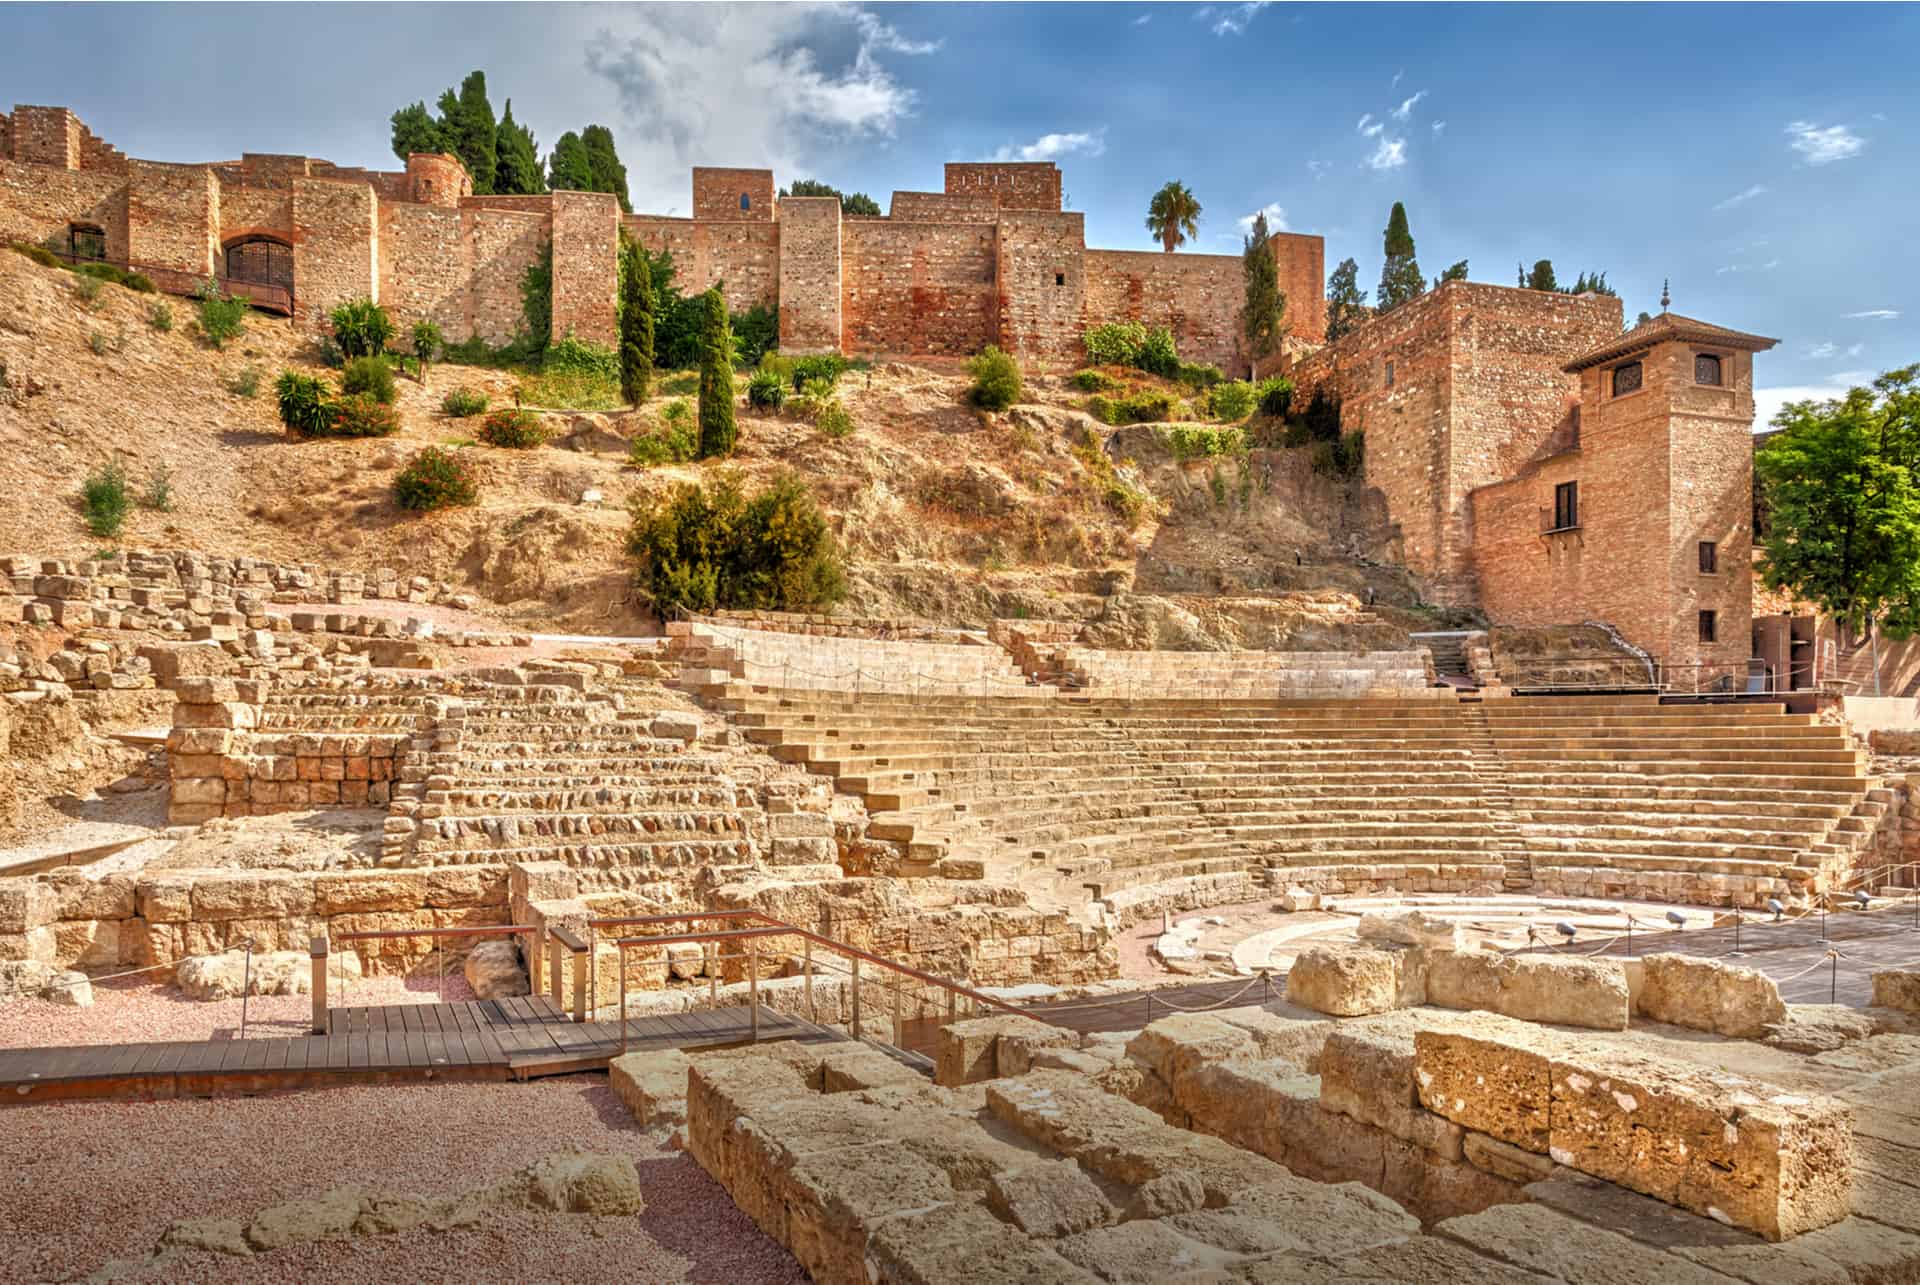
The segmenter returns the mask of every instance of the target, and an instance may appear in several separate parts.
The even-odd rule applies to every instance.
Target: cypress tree
[[[1256,215],[1251,232],[1244,240],[1243,257],[1245,292],[1242,319],[1249,355],[1255,363],[1271,355],[1279,345],[1283,334],[1285,299],[1278,286],[1276,263],[1265,214]]]
[[[548,160],[548,186],[555,191],[594,191],[591,167],[581,137],[569,130],[561,136]]]
[[[615,194],[623,211],[631,214],[626,169],[619,160],[611,131],[603,125],[589,125],[580,136],[586,159],[591,186],[588,190]]]
[[[654,301],[651,269],[637,242],[623,235],[621,249],[621,313],[620,320],[622,393],[629,403],[638,406],[648,397],[653,367],[654,333]]]
[[[732,342],[725,302],[718,289],[710,289],[701,296],[703,310],[700,349],[701,358],[698,390],[699,458],[725,457],[732,453],[737,438],[732,362]]]
[[[1384,263],[1376,296],[1380,313],[1387,312],[1415,298],[1425,291],[1425,280],[1415,257],[1415,244],[1410,232],[1404,203],[1394,202],[1384,234]]]
[[[513,119],[510,99],[508,99],[497,127],[496,166],[493,190],[496,194],[538,194],[546,191],[535,140],[530,130]]]
[[[444,91],[439,101],[442,133],[450,147],[469,170],[475,195],[492,194],[497,163],[497,125],[487,97],[484,72],[476,69],[464,79],[457,94],[451,89]]]
[[[1557,291],[1558,287],[1553,265],[1549,259],[1543,259],[1536,262],[1526,280],[1527,287],[1537,291]]]
[[[422,101],[395,111],[390,119],[392,128],[391,139],[393,151],[404,164],[412,153],[436,153],[448,151],[448,147],[441,124],[428,110]]]
[[[1338,265],[1328,279],[1326,340],[1330,343],[1337,340],[1354,329],[1365,319],[1366,293],[1357,287],[1357,262],[1348,257]]]

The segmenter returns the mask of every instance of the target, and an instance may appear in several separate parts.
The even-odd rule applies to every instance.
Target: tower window
[[[1711,354],[1697,354],[1695,360],[1695,379],[1697,384],[1717,387],[1722,385],[1722,362],[1719,356]]]
[[[1698,551],[1699,571],[1703,574],[1717,574],[1717,543],[1712,541],[1701,541],[1698,545]]]
[[[1698,614],[1698,629],[1699,641],[1703,643],[1712,643],[1716,642],[1717,624],[1716,612],[1712,610],[1700,610]]]
[[[739,198],[739,210],[746,211],[751,208],[751,200],[749,194],[743,192]]]
[[[1578,481],[1568,481],[1555,486],[1553,528],[1559,531],[1579,526],[1578,499]]]
[[[75,223],[69,225],[68,240],[68,254],[74,260],[103,261],[107,258],[105,231],[95,225]]]
[[[1611,395],[1617,397],[1638,391],[1642,388],[1643,366],[1641,362],[1636,361],[1623,364],[1612,369],[1611,376]]]
[[[1392,388],[1395,384],[1395,363],[1389,360],[1385,364],[1385,387]]]
[[[1062,272],[1055,272],[1055,285],[1062,288],[1065,284],[1065,274]]]

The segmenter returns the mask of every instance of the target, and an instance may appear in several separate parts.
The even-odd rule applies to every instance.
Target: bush
[[[1314,472],[1348,479],[1361,475],[1364,469],[1364,432],[1356,431],[1330,440],[1319,440],[1313,443],[1310,459]]]
[[[855,432],[855,423],[837,396],[815,400],[812,416],[815,428],[830,439],[842,439]]]
[[[345,366],[341,381],[342,393],[349,395],[366,395],[383,404],[391,405],[396,395],[395,382],[391,367],[382,356],[360,356],[351,358]]]
[[[1268,377],[1255,386],[1260,414],[1283,418],[1290,412],[1293,390],[1291,381],[1282,377]]]
[[[1176,376],[1177,382],[1194,391],[1203,391],[1213,388],[1226,380],[1225,372],[1219,367],[1211,364],[1191,363],[1181,361],[1177,363]]]
[[[1156,431],[1156,438],[1178,459],[1182,460],[1242,454],[1246,448],[1246,437],[1242,430],[1233,426],[1212,426],[1181,424]]]
[[[659,425],[629,441],[628,463],[638,467],[689,462],[698,457],[698,438],[692,406],[683,398],[677,398],[663,408]]]
[[[1105,507],[1122,519],[1129,529],[1135,527],[1155,507],[1151,495],[1124,476],[1105,453],[1098,435],[1088,429],[1072,452],[1088,474],[1093,490]]]
[[[395,331],[390,315],[382,306],[365,297],[341,303],[328,314],[333,336],[345,358],[366,357],[382,353]]]
[[[284,370],[274,384],[279,416],[286,427],[304,437],[326,435],[332,431],[335,409],[327,388],[319,379],[291,370]]]
[[[824,381],[830,389],[836,384],[849,367],[848,359],[837,353],[821,353],[794,358],[791,365],[791,383],[795,391],[803,391],[806,383],[816,380]]]
[[[225,381],[226,390],[237,396],[250,399],[256,396],[259,390],[262,374],[260,367],[254,364],[250,364]]]
[[[1309,440],[1325,442],[1335,441],[1341,436],[1341,411],[1339,401],[1322,387],[1316,389],[1299,421]]]
[[[1118,391],[1125,386],[1120,381],[1100,370],[1090,368],[1077,371],[1071,378],[1071,384],[1080,391],[1094,393],[1105,393]]]
[[[173,501],[170,482],[170,471],[163,462],[154,466],[145,489],[139,498],[140,506],[147,509],[164,512],[173,510]]]
[[[328,431],[332,436],[353,437],[389,436],[398,431],[400,426],[397,414],[392,406],[367,393],[358,393],[344,397],[334,404],[332,421]]]
[[[394,483],[395,499],[401,508],[414,511],[425,511],[475,504],[478,496],[478,481],[470,464],[455,451],[430,445],[416,453],[396,475]]]
[[[83,508],[88,531],[97,537],[114,538],[118,536],[132,505],[126,472],[116,457],[87,476],[82,485]]]
[[[482,413],[487,409],[488,399],[485,394],[473,389],[463,388],[451,391],[443,397],[442,408],[447,415],[457,418],[468,418]]]
[[[1162,327],[1156,327],[1149,330],[1137,356],[1135,364],[1149,373],[1168,378],[1176,376],[1181,370],[1174,339],[1169,329]]]
[[[1149,422],[1167,422],[1175,417],[1178,400],[1172,393],[1162,389],[1144,388],[1117,399],[1097,396],[1089,400],[1088,409],[1095,417],[1112,426]]]
[[[497,447],[520,449],[538,447],[547,440],[547,433],[539,416],[527,410],[503,407],[488,413],[477,434],[480,440]]]
[[[970,400],[976,405],[991,411],[1003,411],[1019,400],[1022,393],[1021,373],[1015,359],[995,346],[989,345],[984,351],[969,360],[966,369],[975,381],[969,391]]]
[[[170,305],[164,301],[153,304],[148,317],[149,325],[158,332],[170,332],[173,327],[173,315]]]
[[[731,314],[730,325],[735,341],[736,359],[742,366],[757,367],[767,353],[778,347],[778,318],[777,307],[756,305],[744,313]]]
[[[719,289],[710,289],[701,296],[706,312],[702,331],[700,381],[698,397],[699,453],[701,458],[731,456],[737,440],[737,426],[735,417],[731,336],[723,298]]]
[[[578,339],[570,335],[549,346],[542,360],[540,373],[523,384],[523,399],[529,404],[556,409],[589,410],[616,410],[626,405],[622,390],[619,356],[611,348]]]
[[[840,555],[824,514],[804,484],[788,473],[749,497],[731,476],[719,477],[706,486],[683,484],[654,499],[635,502],[627,540],[628,554],[635,562],[636,582],[663,616],[710,611],[716,608],[795,611],[829,607],[845,596],[846,586]]]
[[[197,295],[198,320],[201,332],[211,346],[219,350],[244,332],[249,305],[244,299],[220,296],[216,280],[210,277],[203,285]]]
[[[617,383],[620,376],[619,359],[614,350],[606,346],[579,339],[569,335],[548,347],[541,363],[542,372],[574,372]]]
[[[152,280],[143,274],[121,269],[112,264],[103,262],[89,262],[76,265],[70,268],[74,273],[118,285],[139,293],[156,293],[156,287]]]
[[[438,325],[430,320],[423,319],[416,322],[412,329],[413,355],[417,364],[418,377],[424,384],[428,367],[437,360],[444,346],[444,337]]]
[[[91,275],[77,274],[71,284],[72,293],[81,304],[90,310],[98,306],[103,288],[102,279]]]
[[[1097,326],[1083,333],[1083,342],[1090,365],[1136,366],[1146,335],[1145,327],[1137,322],[1114,322]]]
[[[1210,404],[1213,417],[1224,422],[1236,423],[1252,415],[1257,399],[1254,385],[1245,381],[1231,381],[1216,385],[1210,395]]]
[[[9,248],[42,266],[52,268],[62,268],[66,266],[63,260],[46,248],[41,246],[16,241],[9,243]]]
[[[784,404],[788,382],[781,372],[762,368],[755,372],[749,381],[747,391],[748,405],[758,409],[778,410]]]

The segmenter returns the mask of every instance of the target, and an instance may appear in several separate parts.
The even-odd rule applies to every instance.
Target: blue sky
[[[497,111],[508,96],[543,145],[594,120],[614,127],[639,209],[686,212],[690,164],[765,166],[886,197],[893,189],[938,189],[944,159],[1055,158],[1093,246],[1151,249],[1141,222],[1151,192],[1170,177],[1186,181],[1205,208],[1197,251],[1236,251],[1243,217],[1267,207],[1291,230],[1324,235],[1329,267],[1350,254],[1368,287],[1379,277],[1380,233],[1393,200],[1405,200],[1426,274],[1466,257],[1474,279],[1511,284],[1517,261],[1551,257],[1562,277],[1604,269],[1633,312],[1656,309],[1662,277],[1672,278],[1675,310],[1782,339],[1757,367],[1764,407],[1920,358],[1920,101],[1910,78],[1920,52],[1920,5],[1301,6],[1273,5],[277,5],[6,6],[0,16],[0,102],[65,103],[122,150],[154,159],[207,161],[250,151],[304,152],[346,164],[392,167],[386,116],[482,67]]]

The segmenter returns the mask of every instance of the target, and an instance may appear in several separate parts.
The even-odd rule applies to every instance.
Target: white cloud
[[[1394,139],[1382,137],[1374,152],[1365,162],[1368,167],[1377,171],[1382,171],[1398,168],[1404,165],[1406,160],[1405,152],[1406,144],[1404,139]]]
[[[1764,194],[1768,189],[1763,185],[1755,184],[1715,204],[1711,209],[1716,212],[1727,210]]]
[[[1269,232],[1280,232],[1289,230],[1285,210],[1279,203],[1273,202],[1250,214],[1241,217],[1236,221],[1244,234],[1250,234],[1257,216],[1262,214],[1266,216]]]
[[[1310,158],[1306,163],[1310,172],[1316,180],[1324,176],[1327,171],[1332,168],[1332,163]]]
[[[1779,266],[1780,260],[1776,258],[1757,264],[1745,264],[1741,263],[1731,264],[1716,269],[1716,274],[1733,274],[1757,271],[1769,271]]]
[[[1793,121],[1784,128],[1790,139],[1790,148],[1801,155],[1809,165],[1822,165],[1850,158],[1859,154],[1866,147],[1866,140],[1855,134],[1845,125],[1823,127],[1804,121]]]
[[[1432,122],[1431,129],[1432,133],[1437,136],[1443,133],[1447,125],[1446,120],[1437,120]]]
[[[1865,344],[1861,343],[1856,343],[1849,346],[1845,351],[1845,355],[1849,358],[1855,358],[1861,356],[1865,350]]]
[[[1384,122],[1376,121],[1370,113],[1365,113],[1356,125],[1357,132],[1366,137],[1374,137],[1380,135],[1385,127]]]
[[[1390,114],[1398,121],[1405,122],[1409,119],[1415,106],[1428,95],[1428,91],[1423,89],[1402,101],[1399,106],[1393,109]]]
[[[1889,320],[1898,319],[1901,315],[1900,311],[1892,309],[1872,309],[1843,315],[1848,319]]]
[[[1213,24],[1211,30],[1215,36],[1237,35],[1244,31],[1255,15],[1270,4],[1272,0],[1245,0],[1245,2],[1227,6]]]
[[[997,149],[992,159],[1000,161],[1041,162],[1055,160],[1067,155],[1078,154],[1094,157],[1103,155],[1105,128],[1094,132],[1050,133],[1042,136],[1031,143],[1018,146],[1008,145]]]
[[[1390,84],[1390,89],[1396,88],[1405,76],[1404,70],[1400,70],[1395,73]]]
[[[1833,357],[1837,351],[1836,345],[1831,342],[1822,342],[1809,348],[1806,353],[1807,358],[1815,360],[1822,360]]]
[[[939,49],[939,41],[912,41],[871,13],[852,7],[677,5],[601,11],[618,17],[587,45],[585,68],[613,88],[626,119],[617,131],[636,209],[665,210],[685,199],[687,169],[695,163],[771,167],[780,179],[802,177],[821,144],[836,138],[888,138],[915,107],[916,96],[881,63],[882,55],[922,56]],[[833,59],[815,49],[843,48],[852,41],[852,58]]]
[[[1138,27],[1146,25],[1151,21],[1152,14],[1143,14],[1133,19],[1131,25]]]

